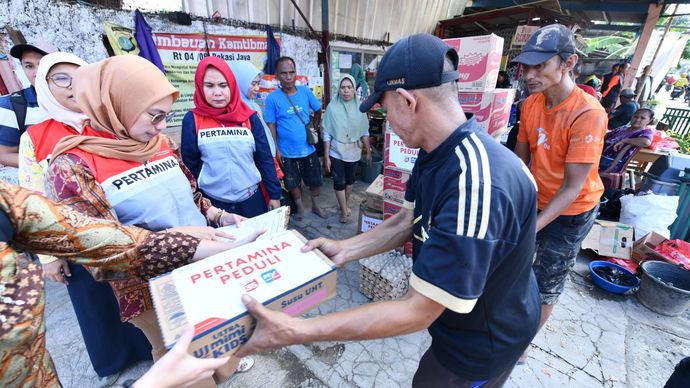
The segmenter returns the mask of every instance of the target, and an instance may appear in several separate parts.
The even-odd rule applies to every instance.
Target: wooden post
[[[649,6],[647,17],[642,29],[638,42],[636,46],[631,65],[625,77],[623,87],[621,88],[630,88],[634,80],[655,27],[662,9],[663,9],[663,5],[659,5],[652,3]]]

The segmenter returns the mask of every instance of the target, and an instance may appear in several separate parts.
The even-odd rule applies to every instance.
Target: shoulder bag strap
[[[301,115],[294,104],[288,94],[283,91],[281,89],[281,91],[286,97],[290,103],[301,121],[305,127],[308,125],[303,119]]]

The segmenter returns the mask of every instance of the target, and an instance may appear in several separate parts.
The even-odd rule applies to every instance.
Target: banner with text
[[[173,107],[177,114],[174,120],[167,124],[171,126],[180,125],[185,113],[193,108],[194,76],[199,61],[210,54],[221,58],[226,61],[241,60],[249,61],[259,70],[263,69],[266,56],[267,41],[265,36],[253,36],[205,35],[200,33],[179,34],[175,33],[153,33],[153,38],[166,70],[168,79],[180,92],[180,97]]]
[[[540,28],[539,26],[521,25],[517,27],[516,32],[511,41],[510,49],[518,49],[523,47],[527,42],[531,36],[535,32]]]

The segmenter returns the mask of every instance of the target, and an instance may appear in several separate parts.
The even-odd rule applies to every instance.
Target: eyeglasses
[[[45,79],[48,80],[52,80],[55,85],[62,88],[67,88],[71,86],[73,78],[69,75],[64,73],[57,73],[50,76]]]
[[[151,117],[151,123],[152,125],[156,125],[160,123],[165,120],[167,122],[172,121],[175,116],[175,112],[173,111],[169,111],[171,112],[164,113],[152,114],[147,112]]]

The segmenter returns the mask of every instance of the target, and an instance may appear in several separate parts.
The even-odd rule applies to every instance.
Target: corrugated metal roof
[[[331,34],[341,35],[370,40],[395,42],[402,37],[419,32],[433,33],[439,20],[447,19],[463,13],[467,0],[330,0],[328,4],[329,12],[329,30]],[[187,12],[197,16],[209,17],[217,11],[220,17],[256,23],[299,28],[307,28],[307,24],[303,21],[291,0],[182,0]],[[322,0],[295,0],[296,5],[300,8],[311,25],[317,31],[322,31],[321,6]]]

